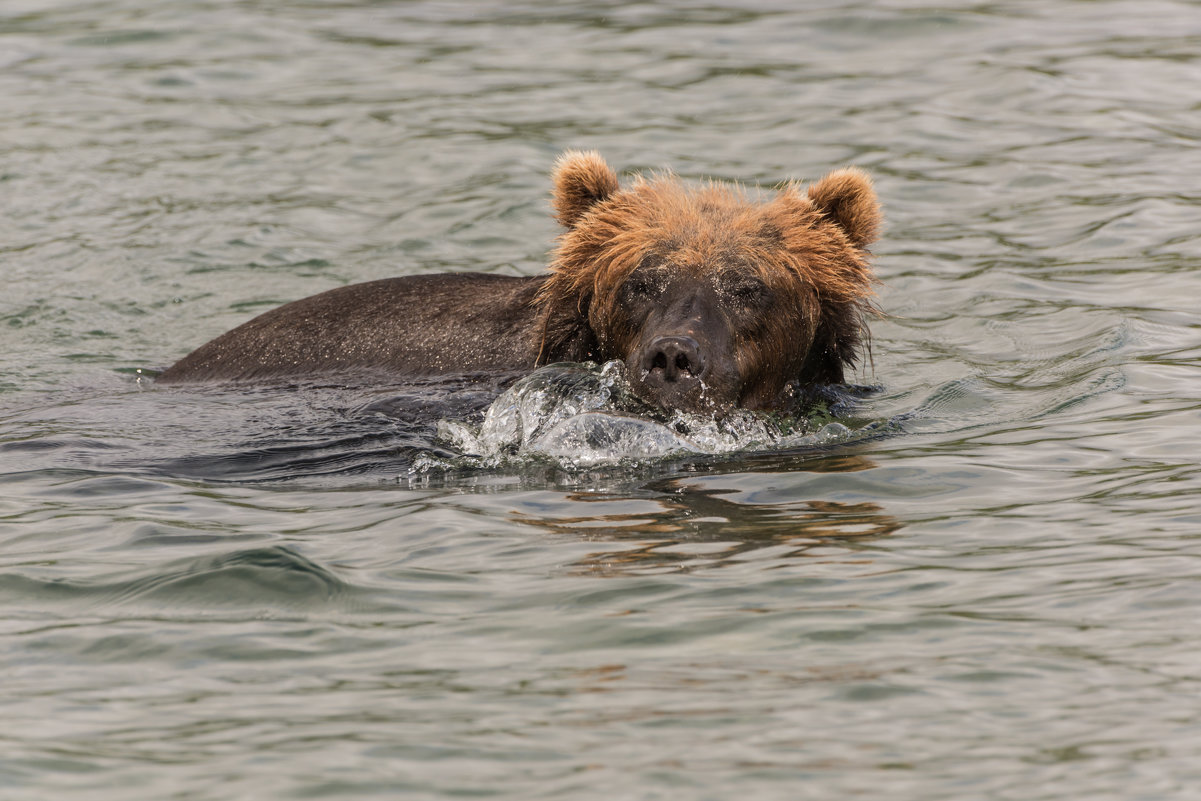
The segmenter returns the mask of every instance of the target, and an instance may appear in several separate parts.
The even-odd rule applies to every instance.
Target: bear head
[[[874,312],[869,245],[876,239],[882,215],[869,177],[858,169],[838,169],[804,190],[791,182],[762,203],[736,187],[714,183],[690,187],[669,174],[637,179],[622,189],[614,172],[596,152],[568,152],[559,159],[554,174],[553,208],[564,229],[538,300],[541,316],[541,362],[622,359],[636,394],[648,403],[666,408],[718,414],[732,407],[766,409],[783,407],[797,386],[843,383],[845,368],[853,367],[866,340],[865,317]]]

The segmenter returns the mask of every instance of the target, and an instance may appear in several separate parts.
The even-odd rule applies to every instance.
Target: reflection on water
[[[814,548],[824,549],[832,542],[847,546],[851,540],[885,536],[900,530],[902,522],[884,513],[878,504],[807,500],[765,504],[741,502],[724,496],[734,494],[734,490],[706,489],[682,477],[647,482],[631,493],[571,493],[567,498],[580,504],[600,504],[621,509],[634,507],[638,510],[563,517],[516,515],[518,521],[554,533],[614,546],[609,550],[592,552],[574,564],[579,570],[598,575],[618,575],[659,570],[687,570],[720,567],[762,549],[773,549],[773,558],[791,560]],[[866,469],[852,460],[842,460],[841,469]]]

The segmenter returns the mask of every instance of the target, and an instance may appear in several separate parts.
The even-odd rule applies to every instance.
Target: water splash
[[[521,379],[494,401],[477,428],[463,421],[441,420],[438,424],[438,437],[463,458],[449,461],[431,456],[416,459],[411,473],[457,467],[495,467],[506,463],[548,459],[565,469],[584,469],[602,465],[644,462],[682,454],[718,454],[749,450],[789,449],[829,445],[852,438],[856,433],[841,423],[816,421],[804,416],[735,409],[718,419],[680,411],[665,412],[647,405],[634,396],[620,360],[602,365],[563,363],[546,366]]]

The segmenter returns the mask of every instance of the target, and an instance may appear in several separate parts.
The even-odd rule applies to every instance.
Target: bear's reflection
[[[740,487],[721,486],[721,474],[654,479],[622,491],[574,492],[567,496],[572,502],[618,506],[620,511],[558,518],[517,515],[521,522],[557,534],[600,543],[612,543],[615,547],[597,550],[575,564],[577,570],[599,575],[649,571],[712,568],[743,560],[750,552],[773,547],[783,548],[776,558],[800,557],[819,547],[828,555],[828,546],[890,535],[902,527],[902,523],[873,502],[850,503],[802,498],[768,502],[740,500],[771,484],[770,473],[798,473],[797,467],[765,466],[748,473],[744,464],[736,476],[729,476]],[[845,455],[808,463],[800,470],[811,473],[859,471],[874,466],[865,458]],[[629,509],[634,503],[646,508],[635,511]]]

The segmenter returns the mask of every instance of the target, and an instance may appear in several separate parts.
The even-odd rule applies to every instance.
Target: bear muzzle
[[[626,361],[634,392],[645,402],[668,409],[678,409],[692,413],[717,414],[732,406],[739,393],[739,383],[733,359],[715,349],[707,339],[686,333],[672,333],[649,337]]]
[[[700,344],[691,336],[660,336],[654,338],[644,352],[642,359],[642,368],[657,383],[669,383],[701,379],[705,366],[705,360]]]

